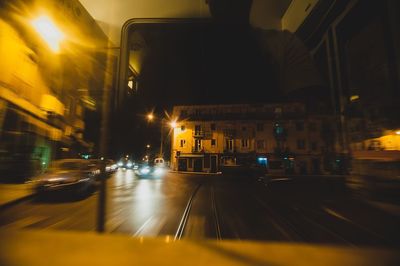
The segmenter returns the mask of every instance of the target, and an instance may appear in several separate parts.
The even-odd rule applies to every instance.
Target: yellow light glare
[[[47,43],[51,50],[57,53],[58,52],[60,51],[60,43],[64,40],[65,36],[49,18],[45,16],[41,16],[31,21],[34,28],[39,34],[43,40]]]
[[[170,122],[171,129],[172,128],[176,128],[177,126],[177,122],[175,121],[174,121]]]
[[[350,101],[355,101],[359,99],[360,98],[359,95],[353,95],[350,97]]]
[[[147,119],[150,121],[152,121],[154,119],[154,115],[150,113],[150,114],[147,115]]]
[[[395,132],[397,134],[395,135],[400,135],[400,130],[399,130]]]

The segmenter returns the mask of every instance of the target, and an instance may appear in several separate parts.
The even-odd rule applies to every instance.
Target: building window
[[[305,149],[305,140],[299,139],[301,140],[297,140],[297,148],[300,149]]]
[[[195,131],[196,135],[199,134],[200,134],[201,130],[201,125],[195,125]]]
[[[185,125],[181,125],[181,131],[185,131]]]
[[[274,109],[274,113],[277,114],[282,114],[282,110],[283,111],[281,107],[277,107]]]
[[[310,122],[309,125],[309,130],[312,131],[317,131],[317,126],[315,122]]]
[[[246,127],[242,127],[242,131],[246,131],[248,129]]]
[[[186,117],[187,115],[187,110],[181,110],[180,113],[181,118],[182,117]]]
[[[214,123],[212,123],[211,126],[210,126],[212,131],[215,131],[216,129],[216,124]]]
[[[248,148],[249,146],[249,139],[242,139],[241,144],[242,142],[242,147],[244,148]]]
[[[311,150],[313,151],[317,151],[318,143],[316,142],[312,142],[311,145]]]
[[[185,139],[181,139],[180,142],[180,146],[181,148],[186,147],[186,140]]]
[[[202,140],[200,139],[195,139],[194,147],[194,151],[196,152],[200,152],[202,149]]]
[[[263,131],[264,129],[264,124],[262,123],[257,123],[257,131]]]
[[[211,146],[214,146],[215,148],[216,144],[216,139],[211,139]]]
[[[304,129],[304,123],[302,122],[296,122],[296,130],[299,131],[303,131]]]
[[[231,151],[235,150],[234,149],[234,143],[233,139],[226,139],[226,150]]]
[[[257,140],[257,149],[264,149],[265,147],[265,141],[263,140]]]

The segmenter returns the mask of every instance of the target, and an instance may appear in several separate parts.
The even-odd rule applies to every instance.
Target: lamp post
[[[157,120],[159,120],[161,124],[160,127],[160,148],[159,157],[163,157],[163,151],[164,133],[163,135],[164,128],[164,124],[168,124],[170,128],[175,128],[177,125],[177,121],[175,120],[169,121],[164,118],[160,118]],[[151,113],[147,115],[147,120],[150,122],[154,121],[156,119],[154,115]]]

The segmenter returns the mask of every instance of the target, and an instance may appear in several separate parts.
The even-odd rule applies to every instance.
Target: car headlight
[[[145,168],[141,168],[140,171],[141,174],[148,174],[150,172],[150,168],[148,167],[143,167]]]
[[[124,166],[123,165],[123,163],[122,162],[118,162],[117,166],[118,165],[120,167]]]
[[[127,163],[127,167],[129,168],[132,167],[132,163]]]

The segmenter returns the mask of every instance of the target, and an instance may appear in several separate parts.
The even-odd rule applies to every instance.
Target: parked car
[[[115,172],[118,168],[117,164],[113,161],[113,160],[109,159],[105,161],[105,169],[106,173],[111,173]]]
[[[79,194],[83,194],[94,188],[96,179],[100,175],[100,171],[97,166],[88,160],[78,159],[66,159],[54,161],[45,173],[35,178],[35,188],[38,193],[67,191]]]

